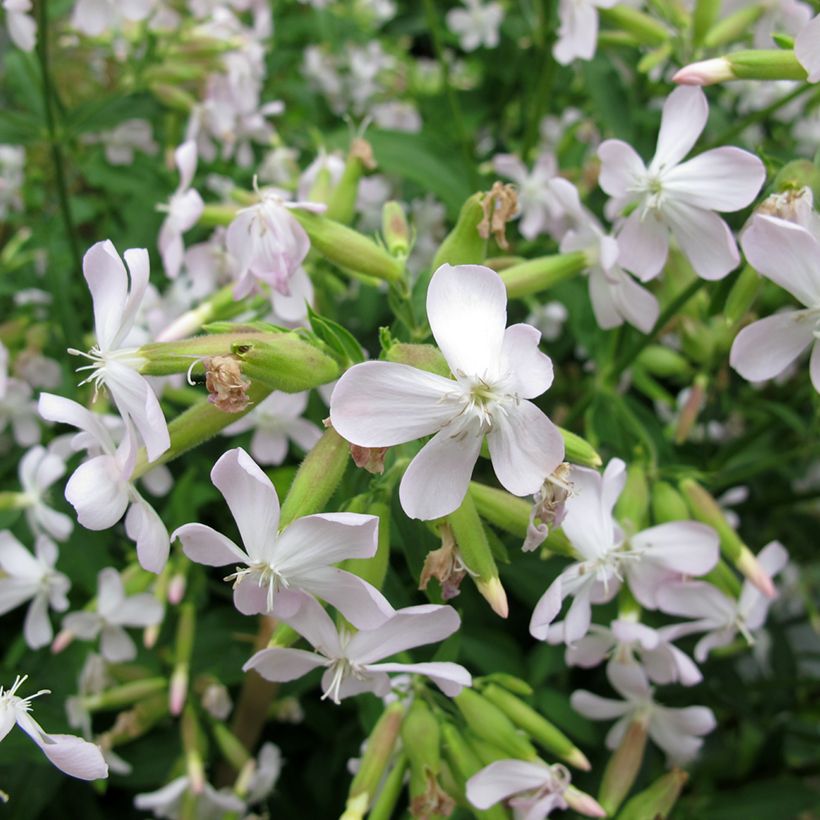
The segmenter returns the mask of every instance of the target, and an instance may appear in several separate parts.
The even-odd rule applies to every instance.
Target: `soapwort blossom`
[[[765,168],[757,157],[736,147],[721,147],[706,151],[682,163],[700,135],[708,119],[708,102],[699,87],[678,87],[665,101],[655,155],[648,167],[631,146],[621,140],[607,140],[599,146],[598,154],[602,162],[599,180],[600,187],[613,198],[607,206],[608,213],[613,216],[631,208],[618,233],[621,265],[646,282],[661,273],[668,255],[670,231],[699,277],[710,280],[721,279],[739,264],[739,255],[731,230],[715,212],[730,212],[740,210],[751,203],[765,181]]]
[[[32,14],[32,0],[3,0],[2,6],[6,14],[6,24],[10,38],[17,47],[26,52],[31,52],[35,49],[37,34],[37,26]]]
[[[293,616],[285,620],[315,648],[314,652],[297,649],[276,647],[260,650],[243,667],[244,672],[252,669],[268,680],[279,682],[294,680],[317,668],[326,668],[322,680],[323,696],[338,704],[342,699],[364,692],[371,692],[380,697],[386,696],[391,688],[389,673],[397,672],[423,675],[429,678],[447,695],[452,697],[471,684],[472,678],[466,668],[451,662],[402,663],[381,660],[415,647],[442,641],[460,627],[460,617],[450,606],[430,605],[413,606],[398,610],[379,626],[351,634],[345,629],[338,630],[332,619],[315,599],[307,599]]]
[[[72,447],[76,450],[86,450],[90,457],[77,468],[67,483],[65,491],[66,498],[75,509],[80,525],[92,530],[104,530],[110,528],[126,513],[125,526],[127,535],[135,541],[140,564],[149,571],[159,572],[167,561],[170,544],[167,530],[157,514],[136,489],[132,480],[136,460],[137,446],[136,437],[127,421],[121,443],[117,447],[101,417],[74,401],[50,393],[41,393],[38,409],[44,419],[77,427],[80,432],[72,438]]]
[[[559,430],[531,400],[550,388],[553,378],[552,362],[538,347],[540,334],[534,327],[520,323],[506,328],[506,291],[500,276],[490,269],[480,265],[441,266],[433,275],[427,292],[427,314],[432,332],[455,378],[450,379],[403,364],[379,361],[356,364],[340,378],[331,397],[331,421],[337,432],[352,443],[364,447],[387,447],[435,434],[408,466],[400,485],[400,502],[411,518],[434,519],[455,511],[463,500],[485,436],[498,481],[510,492],[519,496],[534,494],[563,459],[564,447]]]
[[[150,15],[156,4],[156,0],[77,0],[73,13],[71,23],[77,30],[89,36],[98,36],[111,29],[121,25],[126,21],[141,21]]]
[[[553,49],[553,55],[558,63],[566,65],[576,59],[591,60],[596,51],[598,30],[598,8],[609,8],[615,5],[618,0],[560,0],[558,13],[559,17],[558,37]]]
[[[84,780],[93,780],[108,777],[108,769],[99,746],[72,735],[46,733],[30,714],[32,700],[40,695],[49,694],[50,690],[41,690],[32,695],[24,698],[17,695],[18,690],[26,682],[28,676],[17,676],[11,687],[7,689],[0,687],[0,742],[4,739],[16,723],[40,748],[52,764],[69,776]]]
[[[197,523],[184,524],[171,535],[181,541],[185,554],[193,561],[209,566],[245,565],[227,578],[234,581],[234,604],[244,614],[272,613],[283,619],[291,616],[311,594],[330,602],[355,626],[375,626],[390,616],[394,610],[379,591],[361,578],[331,565],[349,558],[371,558],[377,550],[378,517],[351,513],[325,513],[299,517],[279,533],[280,506],[275,488],[268,477],[241,447],[227,451],[211,470],[211,479],[226,500],[240,532],[244,550],[227,537],[208,526]]]
[[[749,264],[761,274],[786,290],[806,307],[800,310],[787,310],[759,320],[742,329],[734,341],[730,354],[730,365],[742,376],[750,381],[759,381],[778,376],[807,348],[811,345],[810,374],[814,389],[820,392],[820,277],[818,270],[820,259],[820,239],[809,229],[793,222],[766,215],[756,214],[740,240]]]
[[[175,150],[175,162],[180,174],[180,183],[167,206],[162,206],[162,210],[167,210],[167,215],[160,230],[158,243],[165,271],[169,278],[174,279],[178,276],[182,265],[185,250],[182,235],[196,225],[204,209],[204,203],[198,191],[191,187],[197,164],[197,150],[195,141],[186,141]]]
[[[79,371],[90,370],[90,375],[81,383],[92,382],[96,391],[105,385],[124,419],[135,426],[145,444],[150,462],[157,459],[170,445],[168,429],[158,400],[149,382],[138,372],[144,361],[136,348],[126,345],[148,285],[149,261],[146,249],[128,249],[123,255],[128,267],[128,272],[113,244],[107,240],[95,244],[86,253],[83,262],[83,272],[93,299],[97,344],[87,353],[72,349],[68,352],[90,359],[91,364],[80,367]]]
[[[670,764],[685,764],[696,756],[703,742],[702,736],[712,731],[716,725],[715,716],[709,708],[701,706],[691,706],[683,708],[671,708],[662,706],[655,702],[654,693],[641,669],[636,666],[610,666],[607,671],[610,684],[623,697],[621,701],[601,697],[584,690],[577,690],[571,697],[571,705],[578,712],[591,720],[605,720],[618,719],[606,736],[606,747],[612,750],[617,748],[631,723],[637,721],[644,725],[649,736],[657,746],[665,752]]]
[[[679,521],[662,524],[628,536],[613,518],[612,511],[626,481],[625,464],[619,459],[612,459],[601,476],[596,470],[574,466],[570,478],[575,493],[567,500],[563,530],[581,559],[567,567],[552,583],[536,605],[530,624],[530,634],[541,640],[547,639],[553,622],[567,597],[573,597],[562,628],[564,642],[569,645],[583,638],[591,627],[591,604],[610,601],[625,580],[640,605],[652,609],[658,608],[657,595],[662,584],[685,575],[701,576],[711,570],[718,561],[719,540],[713,529],[699,522]]]
[[[35,552],[33,556],[9,531],[1,531],[0,536],[0,616],[31,600],[23,625],[23,635],[28,646],[36,650],[50,643],[54,634],[48,615],[49,608],[62,612],[68,608],[67,593],[70,587],[70,581],[65,575],[55,569],[58,553],[57,545],[44,535],[40,535],[35,542]]]
[[[524,820],[544,820],[554,809],[568,809],[565,793],[570,783],[570,774],[562,764],[549,766],[544,763],[510,759],[496,761],[483,768],[466,782],[466,795],[469,802],[478,809],[487,809],[503,800],[514,810],[516,818]]]
[[[49,488],[65,474],[66,466],[62,458],[38,445],[25,453],[18,466],[18,474],[22,490],[19,504],[23,507],[30,529],[36,534],[44,532],[58,541],[66,540],[73,529],[73,522],[69,516],[51,508],[46,502]]]
[[[482,46],[489,48],[495,48],[499,42],[499,30],[504,14],[501,4],[495,2],[491,2],[484,5],[481,0],[463,0],[463,7],[452,8],[445,17],[448,28],[459,38],[460,47],[465,51],[473,51]]]
[[[739,633],[750,643],[754,644],[754,635],[763,625],[772,601],[747,579],[743,585],[738,599],[731,598],[710,584],[703,582],[685,582],[666,585],[658,594],[659,609],[669,614],[694,619],[668,628],[677,636],[706,632],[695,647],[695,657],[700,662],[705,661],[711,649],[729,645]],[[788,561],[788,553],[778,541],[772,541],[756,557],[761,568],[770,578],[782,571]]]

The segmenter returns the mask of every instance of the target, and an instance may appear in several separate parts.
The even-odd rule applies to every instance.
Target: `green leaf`
[[[308,305],[308,317],[313,331],[318,338],[326,344],[343,359],[351,364],[362,363],[365,359],[364,352],[356,339],[346,328],[326,317],[320,316]]]

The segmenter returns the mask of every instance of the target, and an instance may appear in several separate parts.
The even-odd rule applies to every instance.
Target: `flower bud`
[[[311,241],[312,247],[340,268],[390,282],[400,282],[404,277],[404,267],[402,263],[374,242],[360,233],[323,215],[309,212],[301,209],[293,209],[291,213],[306,231]]]
[[[519,731],[506,714],[496,705],[472,689],[465,689],[453,699],[471,731],[478,737],[498,747],[510,757],[526,760],[533,760],[537,758],[537,752],[525,735]]]
[[[180,715],[187,698],[190,664],[195,636],[196,614],[195,607],[191,602],[180,605],[177,627],[175,651],[175,665],[173,670],[169,692],[169,710],[172,715]]]
[[[165,82],[155,82],[149,85],[149,90],[161,103],[167,107],[185,114],[189,114],[197,106],[197,101],[190,93],[179,87]]]
[[[138,702],[129,710],[118,714],[113,726],[98,738],[99,744],[104,748],[113,748],[118,745],[124,744],[143,736],[149,732],[159,721],[167,717],[168,713],[168,703],[167,694],[163,691]]]
[[[692,17],[692,43],[696,47],[701,45],[706,35],[712,27],[718,17],[720,10],[721,0],[696,0],[694,10]]]
[[[507,267],[499,272],[507,290],[508,299],[520,298],[545,291],[566,280],[583,272],[588,267],[587,256],[583,251],[552,255],[529,260]]]
[[[714,49],[734,42],[747,36],[749,31],[765,11],[765,6],[761,4],[750,4],[716,22],[704,36],[703,45],[709,49]]]
[[[602,459],[589,442],[576,434],[559,427],[559,431],[564,439],[565,453],[565,459],[570,462],[583,466],[595,468],[600,467],[603,463]]]
[[[556,727],[530,706],[503,688],[494,684],[481,688],[483,697],[500,709],[517,727],[521,729],[543,748],[576,768],[587,771],[591,768],[589,761],[580,749]]]
[[[84,696],[81,699],[83,709],[87,712],[94,712],[120,709],[145,699],[160,692],[164,692],[168,685],[168,680],[163,677],[152,677],[128,682],[97,694]]]
[[[631,535],[645,529],[649,505],[649,491],[644,468],[640,463],[634,462],[628,467],[626,484],[615,507],[616,517]]]
[[[598,801],[608,816],[614,815],[631,789],[639,773],[643,760],[647,738],[647,727],[641,720],[633,720],[629,725],[620,743],[609,759],[603,777],[598,797]]]
[[[523,696],[529,696],[533,694],[534,690],[526,681],[513,675],[505,673],[493,673],[483,676],[479,679],[474,679],[474,684],[496,684],[509,692]]]
[[[684,771],[676,768],[664,775],[654,782],[646,789],[634,796],[628,801],[618,816],[618,820],[644,820],[644,818],[658,818],[663,819],[669,817],[672,810],[688,778],[688,774]]]
[[[411,233],[406,214],[403,207],[399,202],[392,200],[385,203],[382,210],[382,235],[388,250],[393,256],[404,258],[409,254],[411,245]]]
[[[448,516],[447,520],[453,532],[465,569],[472,577],[479,591],[499,616],[505,619],[508,615],[508,604],[506,594],[500,581],[497,567],[483,525],[470,495],[467,494],[460,507]]]
[[[479,264],[483,262],[486,256],[487,240],[479,235],[478,227],[484,218],[484,211],[482,204],[485,194],[479,191],[467,199],[461,209],[457,223],[449,234],[445,237],[434,258],[431,268],[436,271],[443,264],[459,265],[464,264]]]
[[[236,304],[233,295],[233,285],[226,285],[191,310],[186,312],[176,319],[156,336],[156,342],[173,342],[190,336],[195,333],[205,324],[217,318],[228,314],[231,308]]]
[[[601,805],[591,796],[571,785],[566,788],[563,796],[567,803],[569,808],[575,812],[590,817],[606,817],[607,813]],[[653,820],[657,820],[656,816],[652,815]],[[619,820],[622,820],[622,815],[619,815]]]
[[[355,213],[359,182],[365,170],[373,170],[376,166],[370,144],[361,137],[355,137],[352,142],[341,177],[327,199],[328,206],[326,217],[348,226],[353,220]]]
[[[723,312],[727,326],[733,327],[741,321],[754,302],[761,288],[761,278],[751,266],[747,265],[743,267],[732,286],[727,297]]]
[[[742,540],[726,519],[714,498],[702,487],[692,479],[684,479],[679,484],[679,488],[686,499],[694,518],[713,527],[719,536],[722,555],[729,561],[765,595],[770,598],[775,597],[775,588],[770,578],[760,565],[755,556]]]
[[[755,80],[798,80],[805,81],[807,77],[806,71],[791,51],[773,49],[771,50],[750,50],[734,52],[725,56],[691,64],[679,70],[673,77],[674,82],[686,85],[709,85],[738,79]]]
[[[659,345],[649,345],[641,351],[636,360],[645,370],[654,376],[662,378],[679,377],[685,378],[691,375],[691,365],[685,357],[673,349]]]
[[[393,816],[404,786],[404,781],[408,766],[407,756],[403,753],[399,753],[395,763],[391,770],[383,781],[382,786],[367,816],[369,820],[390,820]]]
[[[203,791],[205,783],[204,758],[205,752],[205,738],[197,721],[195,711],[189,703],[184,710],[181,721],[181,729],[182,743],[185,759],[186,770],[189,780],[189,789],[194,794],[199,794]]]
[[[648,15],[627,5],[620,4],[610,8],[599,8],[599,14],[601,19],[609,23],[612,28],[618,29],[631,35],[641,44],[651,46],[658,46],[671,39],[671,34],[664,25]]]
[[[675,521],[690,520],[690,513],[686,501],[672,485],[666,482],[658,481],[653,484],[651,505],[653,517],[656,524],[660,524]]]

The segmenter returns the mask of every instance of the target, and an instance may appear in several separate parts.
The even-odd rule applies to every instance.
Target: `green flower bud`
[[[667,820],[688,778],[688,774],[680,769],[674,769],[651,784],[648,788],[634,796],[628,801],[618,816],[618,820],[645,820],[650,817],[654,820]]]
[[[487,240],[479,235],[478,228],[485,216],[482,204],[485,194],[479,191],[467,199],[461,209],[457,223],[449,234],[445,237],[434,258],[432,265],[433,272],[444,264],[458,265],[463,264],[479,264],[483,262],[486,256],[487,246]]]
[[[565,451],[565,459],[570,462],[583,466],[595,468],[600,467],[603,463],[602,459],[590,443],[580,436],[565,429],[558,427],[559,431],[564,439]]]
[[[496,684],[509,692],[523,696],[528,696],[532,695],[534,691],[530,684],[518,677],[505,673],[492,673],[475,680],[473,685],[492,684]]]
[[[548,290],[557,284],[581,273],[589,266],[586,253],[579,251],[571,253],[546,256],[526,261],[506,268],[499,273],[507,289],[508,299],[519,298]]]
[[[690,377],[692,368],[687,359],[678,352],[667,347],[659,345],[649,345],[639,354],[636,360],[648,373],[661,378],[680,377]]]
[[[509,757],[527,760],[537,759],[537,752],[530,742],[516,727],[506,714],[496,705],[472,689],[465,689],[453,699],[471,731],[478,737],[502,749]]]
[[[117,709],[134,704],[160,692],[165,692],[168,686],[168,680],[164,677],[154,677],[132,681],[109,689],[100,693],[81,697],[82,708],[88,712],[104,711]]]
[[[399,202],[392,200],[385,203],[382,210],[382,235],[388,250],[393,256],[404,258],[409,254],[411,245],[411,234],[405,211]]]
[[[703,42],[705,37],[719,16],[721,0],[696,0],[694,11],[692,18],[692,42],[695,47],[699,47]]]
[[[365,171],[375,168],[371,145],[361,137],[356,137],[352,141],[343,172],[339,181],[327,199],[320,200],[329,202],[326,217],[346,225],[350,224],[353,220],[358,192],[359,182]]]
[[[627,729],[619,745],[608,761],[603,777],[598,797],[598,801],[609,817],[614,815],[631,789],[639,773],[643,760],[647,738],[647,728],[640,720],[633,720]]]
[[[653,484],[652,491],[652,512],[655,523],[660,524],[675,521],[690,520],[690,513],[686,501],[672,485],[666,482],[658,481]]]
[[[709,49],[721,47],[734,42],[746,36],[751,28],[761,16],[766,8],[761,4],[747,5],[715,23],[704,36],[703,45]]]
[[[164,105],[172,109],[183,113],[188,114],[196,107],[197,101],[191,94],[175,85],[164,82],[152,82],[148,87],[151,93]]]
[[[368,820],[390,820],[393,816],[403,788],[405,775],[408,768],[408,761],[405,754],[400,753],[392,769],[384,780],[381,788],[368,814]]]
[[[660,46],[671,38],[670,33],[664,25],[648,15],[629,6],[623,5],[618,5],[611,8],[599,8],[599,14],[600,18],[614,28],[619,29],[631,35],[639,42],[644,45],[653,46]]]
[[[632,535],[645,528],[648,513],[649,501],[649,491],[643,466],[639,462],[634,462],[627,468],[627,479],[624,489],[619,498],[615,508],[616,517]]]

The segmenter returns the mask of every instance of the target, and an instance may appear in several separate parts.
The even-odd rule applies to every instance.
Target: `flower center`
[[[517,403],[520,399],[506,384],[507,378],[491,380],[486,377],[470,377],[459,371],[455,376],[459,387],[447,396],[461,406],[456,418],[461,418],[464,430],[459,435],[465,435],[472,426],[471,421],[476,423],[482,435],[487,434],[492,430],[499,416],[507,413],[507,406],[511,403]]]
[[[106,368],[111,361],[118,361],[137,371],[145,361],[143,357],[135,355],[137,348],[128,348],[112,351],[103,352],[98,345],[94,345],[87,353],[73,348],[68,348],[67,352],[72,355],[79,356],[90,360],[91,364],[86,365],[76,368],[76,372],[91,371],[89,375],[77,385],[82,386],[89,382],[94,384],[94,400],[95,402],[100,391],[106,385]]]
[[[226,576],[223,580],[228,581],[233,581],[233,589],[237,588],[248,575],[255,575],[257,579],[257,585],[261,588],[267,587],[266,603],[268,612],[272,611],[275,597],[278,592],[289,587],[289,583],[270,563],[258,562]]]

